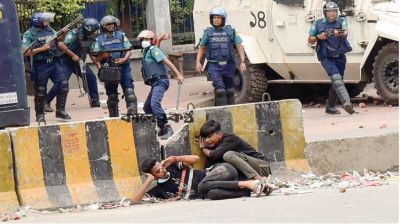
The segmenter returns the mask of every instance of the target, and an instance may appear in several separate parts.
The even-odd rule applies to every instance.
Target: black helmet
[[[85,37],[90,35],[94,33],[100,29],[100,24],[97,19],[93,18],[86,18],[83,23],[81,27],[82,31],[82,32]]]
[[[335,2],[329,1],[323,6],[323,13],[326,18],[326,12],[329,11],[337,11],[337,15],[339,15],[339,9],[338,5]]]

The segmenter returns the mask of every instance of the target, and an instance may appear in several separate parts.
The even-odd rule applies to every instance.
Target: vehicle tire
[[[381,48],[374,60],[372,73],[374,82],[378,95],[385,101],[393,105],[398,105],[399,89],[399,53],[399,47],[398,42],[391,42]]]
[[[246,61],[247,67],[247,71],[243,73],[237,67],[235,77],[235,90],[236,102],[237,104],[251,102],[258,102],[262,100],[262,95],[266,92],[268,83],[268,78],[267,80],[265,65],[263,64],[249,64],[247,60]]]

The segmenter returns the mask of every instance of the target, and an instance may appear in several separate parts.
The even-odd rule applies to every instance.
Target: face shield
[[[44,27],[46,27],[50,25],[50,23],[54,21],[55,13],[45,12],[44,12],[40,14],[40,20]]]
[[[54,22],[55,13],[47,12],[43,12],[43,14],[42,12],[40,16],[43,23],[45,21],[51,22]]]

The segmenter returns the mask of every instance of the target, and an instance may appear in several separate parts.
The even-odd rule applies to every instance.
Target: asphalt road
[[[250,198],[244,198],[216,201],[203,200],[168,202],[134,205],[129,207],[109,210],[99,210],[86,212],[40,215],[36,217],[23,218],[20,222],[33,223],[119,223],[175,222],[188,223],[194,222],[207,223],[230,223],[279,222],[312,223],[332,222],[336,223],[349,222],[397,223],[399,219],[399,188],[398,181],[391,181],[389,185],[377,187],[357,188],[348,189],[346,193],[340,193],[338,189],[316,189],[312,193],[292,195],[282,195],[273,193],[270,197]]]

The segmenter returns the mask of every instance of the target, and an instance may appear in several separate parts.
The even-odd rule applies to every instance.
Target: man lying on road
[[[245,196],[250,196],[251,190],[259,196],[264,189],[264,184],[258,180],[254,180],[238,181],[238,172],[232,165],[225,163],[219,163],[208,169],[200,170],[196,170],[192,169],[192,165],[199,161],[199,157],[195,155],[185,155],[181,156],[172,156],[160,162],[150,158],[146,159],[141,165],[141,171],[148,176],[145,182],[132,198],[133,202],[140,202],[146,193],[151,196],[163,199],[178,199],[206,198],[214,200],[234,198]],[[147,191],[148,188],[155,179],[158,185]]]

